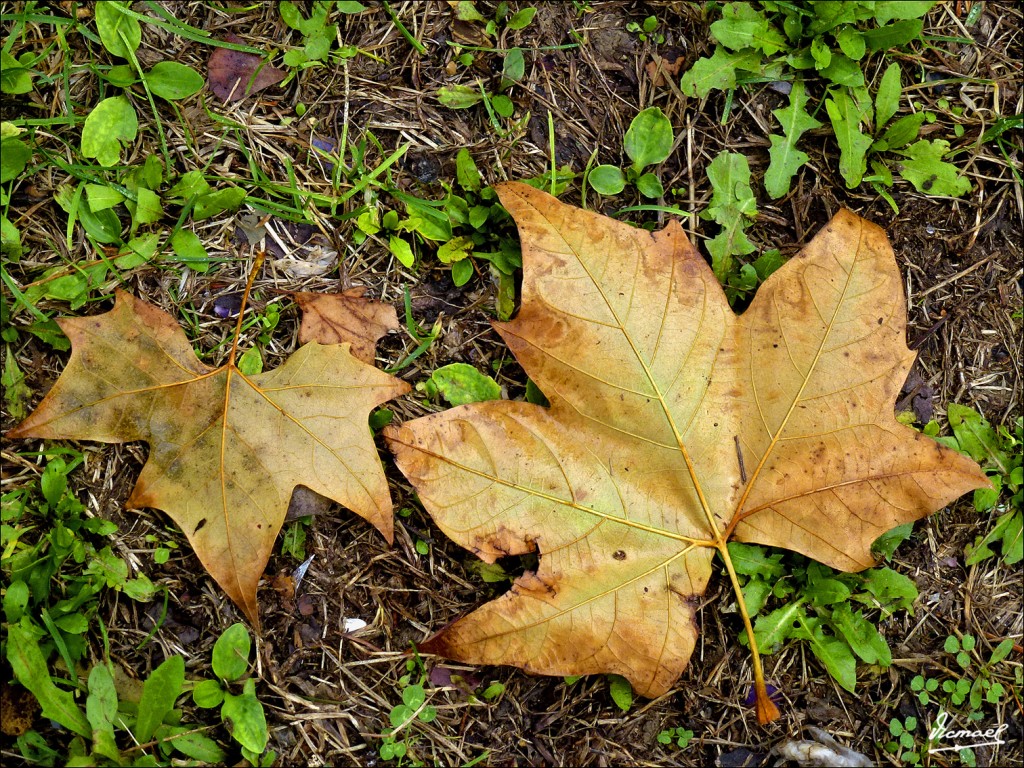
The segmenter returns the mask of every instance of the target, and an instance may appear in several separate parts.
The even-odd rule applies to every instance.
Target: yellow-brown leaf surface
[[[617,673],[626,676],[639,694],[657,696],[669,689],[686,665],[696,642],[695,608],[711,574],[711,559],[728,538],[792,549],[840,570],[857,571],[873,564],[869,546],[883,531],[926,515],[987,481],[975,463],[896,422],[893,402],[915,357],[905,344],[905,301],[898,269],[883,230],[843,210],[794,258],[764,283],[746,313],[734,315],[714,275],[675,222],[653,234],[565,204],[524,184],[504,184],[498,194],[519,225],[524,254],[523,307],[514,321],[496,326],[524,368],[549,399],[550,409],[519,402],[492,402],[459,407],[387,430],[389,444],[430,514],[447,535],[485,560],[537,550],[539,569],[516,580],[510,592],[444,629],[420,648],[470,663],[509,664],[545,674]]]
[[[164,311],[119,291],[113,311],[102,315],[58,321],[72,343],[72,355],[64,372],[33,414],[8,433],[9,437],[63,438],[115,443],[140,440],[149,443],[150,456],[126,505],[131,509],[153,507],[165,511],[183,530],[206,569],[257,627],[256,589],[283,521],[293,489],[299,483],[340,503],[371,523],[391,542],[393,530],[392,508],[388,488],[367,423],[369,409],[408,390],[407,384],[353,358],[346,345],[328,346],[312,343],[299,348],[280,368],[253,376],[245,376],[232,363],[215,369],[200,363],[179,325]]]

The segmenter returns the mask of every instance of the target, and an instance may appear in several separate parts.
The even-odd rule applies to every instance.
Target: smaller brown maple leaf
[[[354,358],[347,345],[305,344],[277,369],[249,377],[235,366],[237,340],[227,363],[214,369],[200,362],[175,319],[158,308],[118,290],[114,309],[103,315],[58,320],[72,344],[72,355],[60,378],[33,413],[6,435],[13,438],[77,439],[113,443],[145,440],[151,452],[126,506],[130,509],[159,508],[180,526],[206,569],[258,629],[259,623],[256,590],[285,517],[292,491],[300,484],[339,503],[372,523],[390,543],[393,535],[392,507],[387,484],[366,419],[371,408],[408,391],[409,385]]]

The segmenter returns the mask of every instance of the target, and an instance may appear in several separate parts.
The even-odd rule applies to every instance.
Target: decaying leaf
[[[210,56],[208,64],[208,82],[212,91],[225,103],[240,100],[282,81],[287,73],[268,64],[258,55],[226,48],[217,47]],[[235,35],[229,34],[224,37],[225,42],[242,45],[242,39]]]
[[[369,364],[374,363],[376,342],[390,331],[401,328],[394,307],[385,303],[363,298],[364,288],[356,287],[339,294],[298,293],[292,294],[303,312],[299,335],[299,343],[316,341],[322,344],[334,344],[350,342],[352,354],[358,359]]]
[[[102,315],[58,321],[72,343],[72,355],[64,372],[36,410],[6,435],[15,438],[79,439],[113,443],[141,440],[150,444],[150,456],[126,505],[130,509],[152,507],[164,510],[183,530],[206,569],[258,628],[256,589],[283,521],[293,489],[300,484],[345,506],[374,525],[391,542],[393,530],[392,508],[386,481],[367,423],[369,410],[409,390],[408,385],[352,357],[346,345],[305,344],[278,369],[247,377],[236,367],[234,350],[227,364],[213,369],[198,360],[181,328],[167,313],[119,291],[113,311]]]
[[[550,409],[519,402],[486,402],[459,407],[386,430],[390,446],[426,508],[447,535],[485,560],[537,551],[539,568],[518,578],[508,593],[443,629],[419,649],[473,664],[510,664],[548,675],[615,673],[627,677],[640,695],[658,696],[670,688],[688,662],[697,638],[695,607],[709,580],[713,554],[723,555],[752,638],[726,545],[729,538],[795,550],[835,568],[854,572],[874,564],[869,546],[881,534],[900,523],[920,518],[987,481],[975,463],[896,422],[892,406],[915,355],[905,346],[905,301],[893,253],[881,228],[841,211],[807,247],[765,282],[744,315],[733,314],[718,282],[675,221],[654,234],[569,206],[524,184],[503,184],[498,196],[520,226],[524,257],[523,306],[515,320],[495,325],[525,370],[550,399]],[[757,651],[753,651],[761,722],[778,716],[764,689]]]

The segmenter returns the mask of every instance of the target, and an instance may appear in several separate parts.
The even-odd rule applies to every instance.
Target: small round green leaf
[[[609,196],[621,193],[625,186],[626,180],[622,170],[612,165],[600,165],[593,169],[588,176],[588,180],[593,189],[600,194]]]
[[[514,112],[514,105],[510,98],[502,94],[492,96],[491,104],[495,112],[502,117],[511,117]]]
[[[202,89],[204,85],[204,78],[190,67],[176,62],[168,61],[163,61],[156,64],[146,75],[146,81],[154,94],[168,100],[180,100],[193,95]]]
[[[81,147],[83,155],[88,158],[95,158],[101,165],[109,167],[119,163],[122,145],[135,140],[138,129],[138,121],[135,111],[128,99],[122,95],[101,100],[87,117],[82,129]]]
[[[208,709],[218,707],[223,701],[224,693],[220,683],[215,680],[203,680],[195,685],[192,692],[192,696],[193,700],[198,707]]]
[[[648,198],[654,199],[659,198],[664,194],[664,188],[659,178],[654,173],[645,173],[637,179],[636,185],[641,194]]]
[[[109,1],[97,3],[95,7],[95,16],[97,28],[103,45],[112,55],[127,59],[131,57],[129,53],[138,49],[141,41],[141,28],[137,20],[123,12],[126,3]]]
[[[249,634],[245,626],[240,623],[235,623],[225,631],[215,643],[212,655],[212,664],[214,672],[218,677],[229,682],[237,680],[245,674],[248,668],[248,661],[251,648],[251,642]]]
[[[638,171],[650,165],[663,162],[671,152],[674,141],[674,135],[671,123],[659,107],[651,107],[640,112],[633,120],[624,137],[624,148],[627,154],[633,161],[633,167]]]

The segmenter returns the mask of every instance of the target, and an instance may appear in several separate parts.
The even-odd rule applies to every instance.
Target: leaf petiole
[[[248,276],[243,296],[240,304],[232,346],[226,366],[234,367],[235,363],[239,339],[241,335],[243,318],[254,280],[262,266],[266,255],[265,251],[260,251],[256,256],[255,260]],[[260,227],[267,222],[260,222]]]
[[[727,544],[724,539],[718,547],[721,556],[725,564],[737,600],[737,604],[748,636],[754,676],[756,701],[755,708],[759,724],[764,725],[780,718],[780,711],[767,693],[761,661],[755,634],[746,605],[741,587],[728,550]]]

